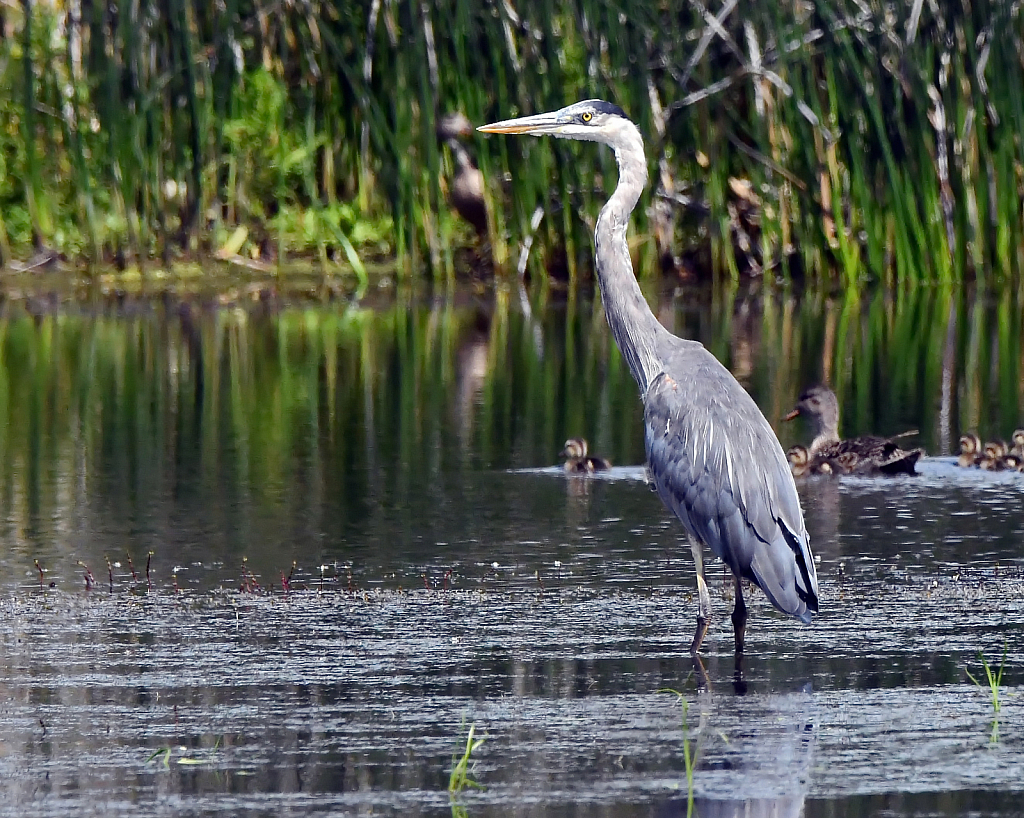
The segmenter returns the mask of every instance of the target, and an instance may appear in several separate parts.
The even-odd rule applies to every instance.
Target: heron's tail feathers
[[[806,532],[800,538],[778,519],[778,530],[782,533],[766,548],[761,550],[751,564],[752,579],[765,593],[771,603],[780,611],[808,623],[818,611],[818,590],[816,573]]]

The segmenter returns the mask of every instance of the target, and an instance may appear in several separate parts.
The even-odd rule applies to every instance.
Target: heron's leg
[[[705,580],[702,549],[702,544],[696,538],[690,537],[689,540],[697,572],[698,600],[698,607],[697,626],[690,648],[691,654],[697,654],[708,629],[711,613],[711,605],[710,594]]]
[[[735,653],[737,657],[742,656],[745,636],[745,627],[747,619],[747,607],[744,601],[742,591],[742,579],[738,576],[734,575],[736,601],[732,617],[735,639]]]

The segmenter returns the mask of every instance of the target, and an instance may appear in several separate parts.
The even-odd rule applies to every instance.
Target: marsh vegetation
[[[727,277],[764,274],[845,282],[1021,279],[1024,178],[1024,49],[1019,2],[751,3],[706,7],[695,1],[606,3],[474,2],[264,3],[232,0],[220,5],[183,1],[163,4],[29,3],[4,8],[0,41],[0,247],[4,263],[57,250],[71,257],[147,268],[185,257],[225,256],[269,267],[296,253],[361,277],[369,260],[396,258],[401,276],[449,276],[466,263],[456,248],[476,243],[473,231],[445,205],[453,156],[436,138],[439,119],[456,110],[477,124],[596,96],[622,104],[647,134],[652,183],[635,235],[642,276],[652,276],[663,265],[685,275]],[[533,277],[587,277],[590,265],[590,227],[613,169],[612,158],[589,146],[481,139],[469,143],[484,174],[490,233],[486,248],[501,271],[514,268],[520,242],[535,239],[528,269]]]

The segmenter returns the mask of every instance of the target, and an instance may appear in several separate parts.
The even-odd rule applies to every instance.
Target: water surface
[[[930,456],[912,479],[809,479],[799,484],[819,571],[823,613],[808,627],[783,617],[754,593],[742,677],[733,662],[729,584],[720,564],[709,569],[716,616],[699,666],[690,659],[695,574],[679,528],[643,481],[639,401],[597,309],[583,302],[525,312],[515,291],[496,296],[232,310],[178,302],[30,313],[13,304],[0,322],[0,609],[0,814],[141,814],[686,815],[686,746],[696,760],[692,791],[699,814],[1018,815],[1024,770],[1020,705],[1024,640],[1024,476],[958,469],[946,452],[965,428],[1005,436],[1024,419],[1020,314],[1013,294],[950,303],[935,293],[845,300],[755,294],[658,293],[660,319],[724,358],[790,444],[808,430],[778,423],[805,383],[824,378],[839,387],[846,432],[918,430]],[[555,466],[562,440],[577,433],[618,465],[608,476],[569,478]],[[448,772],[470,724],[487,739],[475,753],[474,777],[486,788],[448,800]],[[984,677],[978,651],[998,665],[1006,648],[1000,715],[967,674]]]

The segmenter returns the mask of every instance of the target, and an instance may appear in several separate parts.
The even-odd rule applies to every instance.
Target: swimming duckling
[[[564,466],[565,471],[571,473],[590,473],[611,469],[611,463],[607,459],[588,455],[588,445],[586,440],[582,438],[571,438],[565,441],[564,448],[560,455],[566,458]]]
[[[1012,452],[1003,458],[1002,464],[1004,470],[1018,471],[1024,473],[1024,458]]]
[[[790,464],[792,473],[794,477],[800,477],[808,474],[810,463],[810,457],[808,449],[804,446],[800,445],[796,445],[787,450],[787,458]]]
[[[828,461],[836,472],[850,474],[873,474],[892,475],[901,473],[916,474],[915,464],[924,453],[924,449],[903,450],[894,442],[895,438],[885,438],[874,436],[862,436],[841,441],[838,433],[839,421],[839,409],[837,399],[833,391],[824,386],[813,386],[800,395],[796,407],[783,419],[788,421],[799,415],[807,417],[814,431],[814,438],[809,450],[811,460]]]
[[[968,433],[961,436],[959,441],[960,453],[958,459],[958,465],[962,468],[969,468],[978,465],[981,455],[982,444],[980,439],[976,433]]]
[[[1024,459],[1024,428],[1021,428],[1014,431],[1011,438],[1012,444],[1011,453],[1023,459]]]
[[[837,473],[830,460],[812,459],[807,448],[801,445],[796,445],[787,450],[787,455],[794,477],[800,477],[810,474],[816,474],[831,475]]]
[[[1004,461],[1009,452],[1007,444],[999,438],[986,443],[980,456],[978,462],[979,468],[990,471],[1001,471],[1005,468]]]

